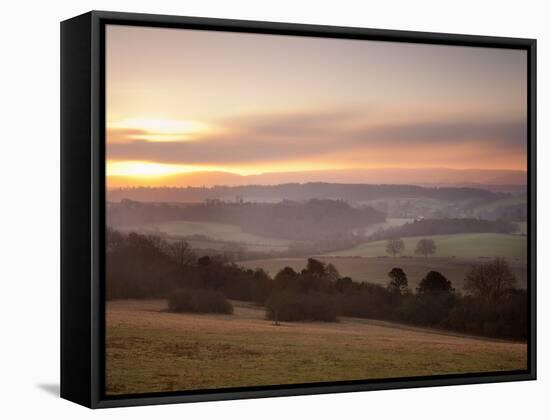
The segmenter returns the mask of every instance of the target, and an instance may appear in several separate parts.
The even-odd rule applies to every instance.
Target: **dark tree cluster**
[[[527,291],[515,287],[516,280],[505,259],[499,258],[473,267],[465,278],[464,295],[456,291],[450,281],[439,271],[429,271],[414,291],[409,288],[407,275],[402,268],[394,267],[388,274],[389,280],[386,286],[364,282],[356,282],[349,277],[341,276],[335,266],[312,258],[308,259],[306,268],[298,272],[286,266],[272,278],[262,269],[246,269],[219,257],[199,256],[184,242],[169,242],[157,237],[132,233],[127,235],[109,229],[106,244],[106,299],[151,298],[167,298],[172,312],[191,312],[233,313],[229,299],[253,302],[266,307],[266,317],[277,324],[284,321],[337,321],[339,316],[359,317],[394,321],[430,327],[441,328],[472,334],[520,340],[527,338]]]
[[[126,235],[108,229],[106,237],[106,299],[153,298],[166,298],[169,292],[178,287],[183,274],[175,259],[171,257],[167,251],[169,244],[158,238],[146,236],[133,233]]]
[[[266,317],[277,323],[281,321],[336,321],[338,313],[338,303],[335,292],[337,283],[340,279],[339,273],[331,263],[327,265],[320,261],[309,258],[305,269],[298,273],[290,267],[284,268],[275,276],[271,295],[266,302]]]
[[[298,273],[290,267],[283,268],[275,277],[273,293],[266,303],[267,317],[275,321],[303,321],[307,320],[336,321],[339,316],[345,316],[393,321],[429,327],[447,329],[470,334],[521,340],[527,338],[527,298],[525,290],[515,288],[515,279],[505,259],[498,259],[473,267],[465,280],[465,296],[457,292],[450,281],[439,271],[429,271],[420,282],[415,291],[409,289],[407,276],[403,269],[395,267],[388,273],[389,281],[386,287],[366,282],[354,282],[350,277],[341,277],[335,267],[310,258],[305,269]]]
[[[168,298],[177,289],[205,289],[218,291],[230,299],[258,302],[262,305],[270,293],[273,280],[261,269],[253,270],[243,268],[218,256],[198,256],[185,241],[170,242],[155,236],[132,233],[125,234],[109,229],[106,236],[106,299],[115,299]]]
[[[430,271],[419,284],[415,294],[401,288],[394,315],[398,321],[433,327],[448,329],[471,334],[522,340],[527,338],[527,299],[526,290],[515,288],[515,279],[505,259],[497,258],[492,261],[472,267],[465,280],[464,295],[456,292],[450,281],[437,271]],[[389,290],[395,288],[393,279],[388,286]],[[407,281],[401,280],[401,284]]]

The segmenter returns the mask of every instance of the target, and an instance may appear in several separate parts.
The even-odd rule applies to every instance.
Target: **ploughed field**
[[[450,333],[378,321],[343,317],[339,323],[306,322],[286,323],[276,326],[264,319],[264,309],[247,303],[234,302],[234,315],[192,314],[179,314],[166,312],[167,302],[162,300],[107,301],[106,312],[106,392],[111,395],[185,390],[366,379],[374,379],[460,373],[489,372],[526,369],[526,344],[461,336]]]
[[[401,267],[408,276],[409,287],[414,290],[426,274],[432,270],[438,271],[451,281],[455,289],[462,290],[464,279],[473,265],[488,262],[490,258],[480,258],[424,257],[357,257],[315,256],[315,258],[326,263],[332,263],[342,276],[348,276],[357,281],[365,281],[385,285],[389,282],[388,273],[393,267]],[[295,258],[277,258],[241,261],[237,264],[249,268],[262,268],[273,276],[286,266],[292,267],[295,271],[301,271],[307,265],[307,258],[303,257]],[[526,287],[527,274],[525,260],[512,259],[508,261],[517,281],[517,287]]]

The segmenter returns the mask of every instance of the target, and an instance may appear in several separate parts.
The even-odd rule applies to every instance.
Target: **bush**
[[[179,289],[172,294],[169,299],[169,311],[174,312],[212,313],[233,314],[233,306],[225,297],[221,292],[215,290],[201,289]]]
[[[315,321],[336,322],[338,312],[336,302],[334,298],[327,294],[319,293],[300,293],[289,291],[283,292],[274,292],[266,302],[266,317],[271,320],[292,322],[293,321]]]

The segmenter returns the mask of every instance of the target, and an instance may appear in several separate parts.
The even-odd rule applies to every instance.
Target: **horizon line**
[[[483,189],[485,188],[477,188],[474,186],[497,187],[527,187],[528,183],[520,183],[516,184],[510,183],[500,183],[496,184],[469,182],[451,182],[431,183],[427,182],[419,183],[375,183],[353,182],[340,182],[318,181],[309,181],[303,182],[296,181],[292,182],[288,182],[264,184],[245,184],[237,185],[219,184],[195,186],[191,185],[181,185],[177,186],[163,185],[156,186],[144,185],[132,185],[112,187],[106,187],[106,191],[130,189],[176,189],[199,188],[211,189],[221,187],[237,188],[262,186],[263,187],[270,187],[286,185],[299,185],[318,184],[368,186],[408,186],[426,188],[454,188],[459,189],[464,188]]]

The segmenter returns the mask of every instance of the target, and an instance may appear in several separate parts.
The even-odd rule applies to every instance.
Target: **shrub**
[[[172,293],[169,299],[169,311],[174,312],[213,313],[232,314],[233,312],[233,306],[220,291],[205,289],[180,289]]]
[[[293,321],[315,321],[336,322],[338,312],[336,302],[332,296],[322,293],[299,293],[291,291],[285,291],[283,292],[274,292],[266,302],[266,317],[271,320],[292,322]]]

